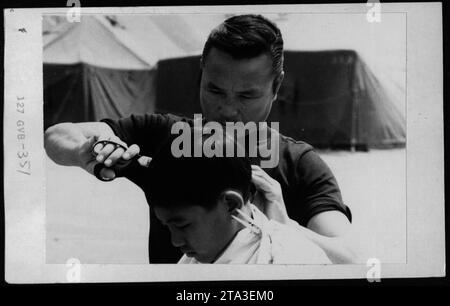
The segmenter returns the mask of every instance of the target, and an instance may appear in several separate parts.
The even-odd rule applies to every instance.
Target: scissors
[[[137,163],[141,166],[145,167],[149,167],[151,161],[150,157],[138,154],[129,160],[125,160],[121,158],[119,160],[116,164],[114,168],[107,167],[102,163],[97,163],[94,167],[94,174],[99,180],[104,181],[111,181],[116,177],[128,166],[132,163]],[[111,140],[98,140],[92,147],[92,152],[93,156],[97,156],[97,154],[94,150],[95,146],[99,144],[103,144],[103,147],[111,143],[116,149],[121,148],[125,151],[129,148],[115,141]],[[104,177],[100,174],[102,169],[105,168],[112,169],[115,173],[115,177],[111,178]]]

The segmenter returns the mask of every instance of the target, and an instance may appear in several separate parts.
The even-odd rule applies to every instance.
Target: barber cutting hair
[[[200,103],[205,122],[218,122],[222,124],[228,122],[257,123],[266,121],[284,77],[283,64],[283,40],[279,29],[274,23],[259,15],[240,15],[229,18],[212,30],[205,44],[201,58]],[[277,207],[278,211],[283,211],[302,228],[305,235],[324,250],[333,263],[357,263],[356,252],[357,247],[352,240],[351,211],[343,202],[336,179],[329,168],[309,144],[279,134],[276,130],[266,127],[267,137],[279,137],[279,163],[273,167],[260,169],[258,158],[252,162],[252,180],[257,190],[257,196],[266,207]],[[145,166],[150,159],[134,159],[140,155],[152,158],[157,154],[170,137],[173,124],[181,121],[193,126],[193,120],[169,114],[134,114],[129,117],[116,120],[104,119],[99,122],[75,123],[62,123],[49,127],[45,133],[45,147],[48,154],[56,163],[68,166],[78,166],[104,180],[120,177],[126,177],[143,189],[145,185]],[[149,254],[151,263],[174,263],[179,261],[183,254],[171,244],[170,232],[159,220],[149,197],[147,197],[150,207],[150,227]]]

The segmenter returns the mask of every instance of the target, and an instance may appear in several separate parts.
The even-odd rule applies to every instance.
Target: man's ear
[[[273,87],[274,95],[273,100],[274,102],[277,98],[278,92],[281,86],[282,82],[284,78],[284,71],[282,71],[274,80]]]
[[[225,208],[230,214],[234,212],[237,208],[241,209],[244,205],[244,200],[241,194],[238,192],[234,190],[230,189],[226,189],[220,194],[219,199],[220,204],[224,205]]]

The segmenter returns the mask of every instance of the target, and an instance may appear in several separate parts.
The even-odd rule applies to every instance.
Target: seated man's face
[[[188,205],[180,207],[165,207],[159,206],[155,207],[155,213],[158,219],[169,228],[171,235],[171,241],[174,246],[178,248],[189,257],[193,257],[200,262],[205,263],[209,263],[216,259],[219,254],[235,235],[236,230],[233,226],[232,219],[226,207],[218,203],[214,208],[208,209],[198,205],[190,206]]]

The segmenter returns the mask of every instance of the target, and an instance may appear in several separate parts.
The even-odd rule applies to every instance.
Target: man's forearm
[[[57,164],[68,166],[79,166],[78,149],[86,140],[86,138],[80,130],[72,123],[62,123],[50,127],[45,131],[44,138],[44,147],[49,157]]]
[[[328,237],[320,235],[321,234],[314,233],[314,238],[311,239],[323,249],[333,264],[353,264],[360,263],[360,259],[356,253],[353,247],[353,243],[347,240],[340,237]]]
[[[350,237],[349,235],[345,235],[345,237],[330,237],[324,236],[313,231],[307,228],[300,226],[297,222],[293,221],[296,225],[296,227],[304,233],[304,235],[323,249],[333,264],[352,264],[359,263],[361,260],[359,256],[354,247],[355,243]]]
[[[84,167],[82,159],[80,156],[82,147],[89,138],[93,137],[97,138],[101,136],[109,135],[113,136],[114,134],[111,128],[107,124],[100,122],[88,122],[86,123],[61,123],[50,127],[45,131],[44,138],[44,144],[46,152],[51,159],[58,164],[68,166],[77,166]]]

